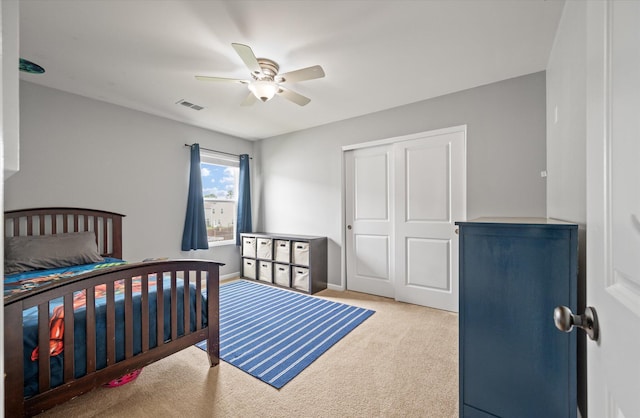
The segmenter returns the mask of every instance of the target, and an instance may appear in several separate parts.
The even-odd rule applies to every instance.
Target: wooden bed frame
[[[128,264],[94,271],[49,284],[5,298],[4,309],[5,414],[12,417],[32,416],[126,374],[170,355],[203,340],[207,340],[209,361],[211,368],[219,363],[219,269],[220,263],[201,260],[170,260]],[[65,317],[73,317],[73,293],[87,289],[86,315],[87,319],[87,374],[78,378],[74,378],[74,321],[66,321],[64,331],[64,372],[63,384],[54,388],[50,388],[50,359],[48,350],[40,350],[38,362],[39,394],[24,399],[23,332],[23,310],[38,306],[38,341],[49,341],[49,301],[63,297]],[[69,208],[41,208],[5,212],[5,236],[34,235],[45,235],[87,231],[95,231],[99,252],[104,256],[122,258],[122,215],[98,210]],[[199,319],[194,333],[189,329],[189,292],[184,292],[184,335],[177,336],[177,297],[176,284],[183,280],[186,289],[188,280],[195,284],[198,293],[206,286],[208,319],[205,327]],[[171,293],[171,305],[166,307],[162,297],[157,298],[156,335],[164,335],[164,308],[170,310],[171,336],[167,342],[158,337],[157,347],[149,347],[149,335],[148,282],[149,276],[166,277],[168,273],[172,279],[158,280],[157,289]],[[107,291],[106,302],[107,367],[96,370],[95,305],[94,287],[106,284]],[[116,362],[114,285],[115,281],[124,281],[125,343],[125,359]],[[133,355],[133,322],[132,281],[133,277],[141,277],[142,322],[141,327],[142,353]],[[196,297],[196,318],[201,318],[202,310],[201,298]]]

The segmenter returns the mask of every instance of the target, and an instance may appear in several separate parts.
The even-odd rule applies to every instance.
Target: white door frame
[[[426,131],[412,134],[365,142],[342,146],[341,173],[342,182],[341,189],[341,222],[342,230],[341,237],[342,241],[341,264],[341,285],[332,287],[337,290],[346,290],[347,268],[347,250],[346,246],[347,234],[346,204],[345,165],[345,153],[349,151],[377,146],[393,144],[399,142],[422,138],[426,136],[434,136],[457,132],[463,132],[465,139],[465,165],[464,169],[465,185],[465,191],[464,210],[466,219],[466,208],[467,204],[466,199],[466,148],[467,124]]]

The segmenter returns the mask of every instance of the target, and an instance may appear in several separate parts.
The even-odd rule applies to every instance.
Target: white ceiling
[[[44,67],[46,72],[40,75],[20,73],[21,79],[247,139],[259,139],[342,120],[545,69],[563,5],[561,0],[418,0],[404,1],[302,0],[262,1],[64,0],[20,0],[20,56]],[[324,68],[327,77],[286,86],[312,99],[308,106],[300,107],[280,97],[248,107],[239,106],[249,92],[244,84],[199,82],[193,76],[201,75],[248,79],[249,71],[231,46],[232,41],[250,45],[257,56],[273,59],[283,72],[319,64]],[[174,103],[182,99],[203,106],[204,110],[196,111]]]

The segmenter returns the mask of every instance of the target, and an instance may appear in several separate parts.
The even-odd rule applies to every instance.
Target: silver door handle
[[[595,308],[591,307],[586,307],[583,315],[574,315],[568,307],[564,306],[559,306],[554,309],[554,323],[559,330],[566,332],[571,332],[575,326],[576,327],[583,329],[587,334],[591,340],[597,341],[599,334],[599,325]]]

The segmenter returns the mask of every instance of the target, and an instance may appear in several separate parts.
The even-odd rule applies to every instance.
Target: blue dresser
[[[489,417],[516,418],[520,417],[575,418],[577,414],[576,351],[576,333],[562,333],[554,326],[553,313],[555,306],[564,305],[577,312],[577,273],[578,225],[542,218],[481,218],[470,222],[458,222],[460,237],[460,308],[459,312],[460,398],[460,417]]]

